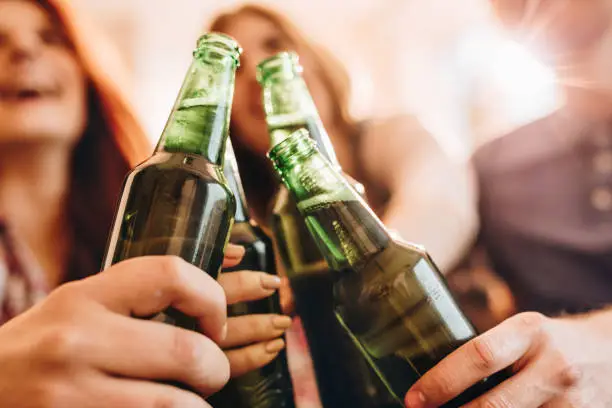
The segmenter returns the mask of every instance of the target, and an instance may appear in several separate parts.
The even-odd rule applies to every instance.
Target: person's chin
[[[74,145],[80,138],[81,134],[72,129],[69,129],[61,124],[49,126],[39,122],[40,123],[30,123],[19,126],[14,126],[2,129],[0,136],[0,143],[17,143],[40,144]]]

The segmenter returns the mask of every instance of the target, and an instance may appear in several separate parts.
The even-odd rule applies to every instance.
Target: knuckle
[[[235,282],[236,288],[235,289],[241,293],[245,292],[249,290],[253,283],[254,274],[247,271],[240,271],[235,273]],[[256,276],[258,280],[260,276]]]
[[[258,367],[264,363],[264,353],[260,347],[247,347],[247,348],[233,352],[229,356],[229,369],[232,377],[237,377]]]
[[[245,350],[244,357],[242,362],[244,367],[242,368],[250,370],[258,366],[262,361],[264,356],[263,351],[261,347],[253,347]]]
[[[184,406],[182,402],[177,399],[174,395],[161,395],[156,397],[151,407],[152,408],[179,408],[182,406]]]
[[[519,314],[514,317],[519,330],[525,330],[533,332],[539,332],[543,327],[547,318],[543,314],[536,312],[525,312]]]
[[[494,396],[486,397],[478,404],[477,404],[475,408],[514,408],[514,404],[511,403],[508,398],[506,398],[503,394],[499,394]]]
[[[225,273],[224,279],[220,281],[227,297],[233,303],[241,301],[248,297],[250,289],[253,285],[253,274],[246,271],[237,271],[235,272],[229,272]]]
[[[176,365],[183,371],[191,374],[192,373],[202,366],[202,360],[204,357],[204,346],[202,341],[199,337],[200,335],[190,331],[181,329],[174,330],[174,335],[171,353],[173,359]]]
[[[47,331],[41,338],[38,345],[38,356],[47,362],[62,365],[70,365],[73,361],[75,357],[80,355],[82,351],[83,339],[82,333],[73,326],[64,326],[58,325]]]
[[[253,315],[251,316],[247,316],[245,320],[244,330],[243,332],[248,340],[253,341],[261,341],[273,337],[279,333],[279,330],[275,328],[273,321],[274,317],[265,315]]]
[[[271,319],[269,319],[264,315],[247,315],[243,316],[233,317],[228,318],[228,321],[231,325],[231,330],[228,330],[228,338],[230,337],[236,341],[241,341],[245,344],[255,341],[274,330],[272,324]]]
[[[202,392],[216,391],[222,388],[227,382],[230,376],[230,365],[228,360],[222,350],[210,340],[203,336],[186,330],[176,330],[173,349],[171,353],[175,365],[179,371],[176,376],[181,380],[184,381]]]
[[[432,395],[441,396],[451,396],[457,393],[456,387],[454,385],[454,380],[449,376],[447,372],[439,371],[433,376],[428,376],[427,374],[422,378],[423,388],[429,390],[428,393]]]
[[[63,309],[73,304],[80,295],[81,283],[77,281],[66,283],[61,285],[51,292],[47,299],[47,304],[51,305],[56,308],[60,308]]]
[[[559,356],[555,365],[556,367],[553,375],[555,384],[563,389],[568,389],[573,387],[577,385],[580,381],[582,377],[582,372],[579,367],[571,363],[566,359],[562,356]]]
[[[478,337],[471,342],[471,354],[473,363],[475,367],[479,370],[485,371],[489,371],[495,368],[497,360],[496,355],[492,346],[488,340],[485,336],[480,336],[482,337]]]
[[[172,255],[170,256],[165,256],[161,258],[161,264],[159,280],[167,282],[172,289],[180,288],[183,283],[184,279],[183,270],[184,272],[185,261],[181,258],[177,256]]]
[[[167,395],[161,395],[156,398],[153,402],[151,408],[179,408],[184,405],[184,402],[179,401],[179,399],[175,395],[169,394]]]

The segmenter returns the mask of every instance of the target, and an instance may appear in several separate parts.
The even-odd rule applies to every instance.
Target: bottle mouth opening
[[[198,40],[196,49],[194,52],[194,56],[204,57],[211,56],[231,57],[238,68],[240,64],[240,56],[243,50],[237,41],[230,36],[222,33],[214,32],[203,34]]]
[[[284,51],[279,53],[278,53],[273,56],[263,60],[257,65],[257,79],[259,83],[262,83],[272,76],[279,73],[284,73],[290,76],[292,75],[301,74],[303,70],[299,62],[299,57],[295,52],[289,51]]]
[[[302,128],[297,130],[289,135],[288,137],[276,145],[268,152],[267,156],[273,163],[275,167],[282,166],[307,157],[316,151],[316,145],[314,141],[307,130]]]

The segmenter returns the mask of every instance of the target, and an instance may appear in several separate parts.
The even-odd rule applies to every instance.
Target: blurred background
[[[259,225],[271,229],[272,210],[283,191],[266,155],[271,145],[255,64],[283,50],[297,51],[304,69],[304,78],[343,170],[364,185],[369,205],[389,229],[408,241],[422,244],[432,256],[462,308],[480,330],[486,330],[514,313],[529,310],[552,316],[582,313],[612,304],[612,51],[612,0],[328,0],[257,0],[280,15],[255,7],[218,18],[216,28],[235,37],[245,48],[234,91],[230,132],[250,212]],[[0,260],[0,270],[17,277],[24,286],[6,285],[0,275],[0,323],[23,311],[46,295],[46,289],[99,272],[121,184],[129,168],[142,161],[162,132],[190,63],[196,41],[218,15],[244,4],[235,0],[41,0],[0,2],[0,250],[5,249],[10,263]],[[110,77],[124,88],[144,128],[143,132]],[[13,240],[31,249],[32,260],[14,253]],[[110,41],[99,43],[86,29],[100,29]],[[353,89],[347,113],[345,66]],[[69,4],[83,12],[87,25],[70,13]],[[342,64],[337,64],[310,41],[330,51]],[[191,131],[176,134],[192,143]],[[307,245],[295,245],[296,252],[308,252]],[[319,121],[309,112],[307,120]]]
[[[358,118],[384,117],[402,113],[411,113],[417,116],[450,154],[465,159],[479,144],[551,112],[560,102],[560,96],[555,86],[553,72],[520,47],[504,38],[491,12],[489,0],[463,0],[459,2],[444,0],[350,0],[336,1],[312,0],[307,3],[295,0],[261,1],[286,14],[317,42],[323,44],[342,60],[350,73],[353,87],[352,112]],[[212,17],[225,9],[240,5],[242,1],[164,0],[75,0],[74,4],[85,11],[111,38],[114,46],[128,65],[130,76],[127,84],[132,100],[152,142],[159,136],[188,65],[195,40]]]
[[[301,53],[305,76],[344,170],[365,184],[370,205],[385,224],[406,239],[426,246],[478,327],[487,328],[517,310],[536,310],[551,314],[570,311],[579,312],[612,301],[612,159],[612,0],[351,0],[329,1],[264,0],[256,2],[286,16],[310,41],[291,36],[282,22],[251,12],[218,29],[235,37],[245,47],[234,98],[231,131],[250,206],[259,220],[268,220],[269,201],[278,188],[266,158],[268,132],[261,107],[260,87],[255,81],[255,63],[288,47]],[[118,140],[120,149],[133,152],[149,151],[161,134],[191,59],[196,40],[222,12],[234,11],[247,2],[235,0],[63,0],[79,8],[92,29],[101,29],[109,47],[87,38],[86,46],[99,57],[99,69],[111,74],[125,89],[145,130],[146,138],[132,128],[115,126],[108,112],[100,118],[90,114],[92,129],[111,130],[101,141]],[[356,121],[344,114],[344,82],[339,65],[328,65],[303,43],[311,41],[330,51],[348,71],[352,90],[349,108]],[[88,167],[73,174],[86,177],[100,175],[100,182],[126,173],[100,153],[105,147],[92,145],[90,155],[106,167],[94,173]],[[23,109],[24,123],[43,122],[31,118],[35,111]],[[5,17],[16,33],[25,26]],[[5,75],[9,90],[19,75]],[[101,243],[106,230],[102,221],[98,234]],[[54,124],[64,114],[43,118]],[[102,101],[111,114],[118,106]],[[22,124],[6,133],[18,136]],[[66,112],[75,112],[78,108],[66,105]],[[127,66],[116,71],[114,62]],[[95,120],[109,121],[106,128]],[[88,187],[98,182],[88,179]]]

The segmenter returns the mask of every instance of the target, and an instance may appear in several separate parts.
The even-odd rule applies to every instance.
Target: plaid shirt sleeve
[[[49,292],[44,273],[26,247],[17,241],[0,218],[0,325],[28,309],[45,297]],[[286,334],[288,361],[294,389],[296,408],[322,408],[312,362],[306,339],[301,322],[297,317],[293,324]]]
[[[48,292],[44,274],[29,251],[15,240],[8,227],[0,219],[0,325],[26,310],[44,298]]]

